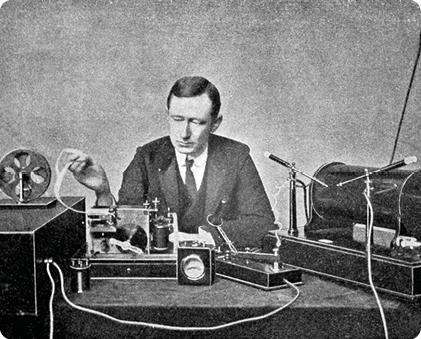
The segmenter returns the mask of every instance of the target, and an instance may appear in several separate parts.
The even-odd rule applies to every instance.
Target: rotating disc
[[[47,189],[50,183],[51,177],[51,169],[45,157],[34,151],[26,149],[19,149],[10,152],[0,160],[0,188],[4,194],[19,203],[25,203],[40,197]]]

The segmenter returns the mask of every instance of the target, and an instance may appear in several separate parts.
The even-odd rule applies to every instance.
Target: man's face
[[[180,97],[172,96],[168,113],[170,132],[170,138],[173,145],[180,153],[195,157],[200,155],[204,150],[208,142],[210,133],[215,131],[219,126],[221,119],[220,117],[213,121],[211,115],[211,110],[212,104],[207,94],[194,97]]]

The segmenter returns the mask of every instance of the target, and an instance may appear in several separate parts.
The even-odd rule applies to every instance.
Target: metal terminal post
[[[149,209],[150,208],[150,204],[148,200],[146,200],[143,204],[143,205],[145,209]]]
[[[158,209],[158,205],[160,202],[158,198],[156,197],[152,202],[154,205],[154,209],[158,210],[156,209]]]
[[[279,261],[274,261],[273,266],[273,270],[276,272],[280,270],[280,265]],[[274,254],[277,258],[279,254],[279,248],[277,247],[273,249]]]
[[[219,226],[215,226],[222,237],[232,252],[236,253],[238,252],[232,241],[229,239],[225,232],[220,225]]]

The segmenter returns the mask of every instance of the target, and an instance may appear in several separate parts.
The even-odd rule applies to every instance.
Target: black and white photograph
[[[263,338],[326,338],[421,339],[421,0],[0,0],[0,339]]]

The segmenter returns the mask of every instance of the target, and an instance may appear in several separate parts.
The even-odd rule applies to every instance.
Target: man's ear
[[[214,133],[219,127],[222,122],[223,118],[223,116],[218,116],[213,123],[211,130],[211,133]]]

